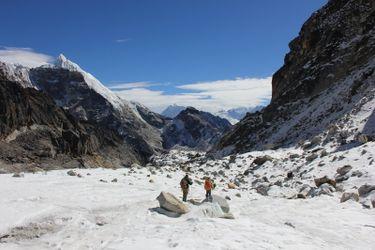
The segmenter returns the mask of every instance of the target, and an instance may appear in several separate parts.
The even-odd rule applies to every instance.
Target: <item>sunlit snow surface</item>
[[[1,240],[0,249],[189,249],[374,249],[375,221],[375,209],[365,209],[358,203],[351,201],[339,203],[340,196],[338,192],[331,196],[321,196],[307,200],[279,198],[271,192],[269,197],[258,195],[254,190],[227,190],[226,183],[220,183],[213,193],[230,197],[231,212],[236,216],[234,220],[204,217],[197,206],[189,205],[193,211],[178,218],[171,218],[151,210],[159,205],[155,199],[161,191],[169,191],[180,198],[179,181],[184,174],[181,170],[152,174],[146,169],[136,169],[136,173],[129,173],[129,169],[110,170],[106,169],[77,169],[83,178],[67,176],[67,170],[52,171],[47,173],[25,174],[24,178],[15,178],[10,175],[0,175],[0,237],[11,234]],[[374,166],[367,166],[365,159],[353,160],[363,148],[359,147],[347,152],[345,161],[351,161],[354,169],[361,169],[369,174],[366,181],[374,181],[373,170]],[[204,191],[202,186],[194,182],[189,198],[203,199]],[[319,175],[325,173],[331,175],[342,162],[314,170],[313,175]],[[273,152],[273,157],[284,157],[287,151]],[[358,178],[352,177],[347,185],[357,185]],[[374,144],[368,144],[367,149],[373,156]],[[241,167],[233,166],[230,171],[242,171]],[[272,168],[266,164],[263,173]],[[111,182],[116,177],[119,182]],[[228,170],[228,179],[232,175]],[[241,193],[240,198],[235,195]],[[167,178],[168,173],[172,178]]]

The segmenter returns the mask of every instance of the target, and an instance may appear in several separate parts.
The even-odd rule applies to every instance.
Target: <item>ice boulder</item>
[[[218,203],[213,203],[207,202],[203,204],[202,204],[200,208],[203,213],[204,216],[213,218],[217,218],[225,216],[223,211]]]
[[[189,207],[170,193],[166,192],[161,192],[157,199],[159,201],[160,207],[171,212],[172,212],[180,214],[184,214],[189,212]]]
[[[199,207],[199,212],[200,210],[203,215],[203,216],[213,218],[219,218],[230,219],[234,219],[234,216],[230,213],[228,212],[224,212],[222,208],[218,202],[203,202]],[[228,211],[229,207],[228,208],[224,207],[226,210],[227,211]]]
[[[217,203],[221,208],[224,213],[229,213],[230,209],[229,203],[228,203],[226,199],[220,196],[216,195],[212,195],[212,203]]]

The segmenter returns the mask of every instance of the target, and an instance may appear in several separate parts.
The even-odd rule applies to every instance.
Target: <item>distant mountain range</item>
[[[161,112],[161,116],[162,115],[166,117],[172,118],[176,117],[179,113],[187,108],[186,106],[182,106],[175,104],[171,105],[170,105],[165,109]]]
[[[125,101],[106,87],[91,74],[83,70],[75,63],[67,59],[64,55],[60,55],[53,63],[34,68],[30,68],[9,63],[0,62],[0,105],[0,166],[6,166],[13,169],[17,167],[26,168],[30,165],[36,166],[46,169],[66,167],[85,167],[104,166],[111,167],[128,166],[134,163],[146,164],[152,155],[162,153],[173,144],[190,147],[198,147],[202,150],[208,150],[227,129],[222,129],[222,124],[230,124],[225,120],[206,113],[192,114],[189,110],[179,117],[185,123],[177,130],[172,133],[176,140],[169,137],[177,120],[169,118],[151,111],[140,103]],[[189,141],[184,139],[190,133]],[[194,122],[189,122],[194,117]]]
[[[177,146],[180,147],[185,147],[203,150],[207,150],[219,140],[223,133],[228,132],[232,127],[229,121],[223,118],[219,117],[207,112],[200,111],[192,107],[188,107],[182,111],[175,117],[173,119],[171,123],[164,127],[162,135],[164,148],[169,149]]]
[[[227,110],[221,110],[215,113],[214,114],[219,116],[228,120],[233,124],[235,124],[241,120],[247,113],[254,113],[261,110],[265,106],[256,106],[254,107],[240,107]]]
[[[253,113],[262,109],[265,106],[257,106],[253,107],[240,107],[227,110],[221,110],[212,114],[219,116],[226,119],[232,123],[230,124],[234,124],[236,123],[240,120],[248,113]],[[163,116],[172,118],[176,117],[179,113],[187,108],[187,107],[174,104],[169,106],[163,111],[161,113]]]

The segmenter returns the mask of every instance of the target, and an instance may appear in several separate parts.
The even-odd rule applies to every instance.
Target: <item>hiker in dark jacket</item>
[[[189,190],[189,186],[192,185],[192,181],[189,177],[187,173],[184,178],[181,179],[180,184],[183,194],[183,201],[185,202],[187,201],[187,197]]]

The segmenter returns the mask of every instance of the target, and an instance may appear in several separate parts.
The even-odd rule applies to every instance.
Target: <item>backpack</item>
[[[205,190],[211,190],[213,187],[213,185],[212,181],[208,180],[205,180],[204,186]]]
[[[182,189],[188,189],[189,187],[189,185],[186,179],[184,178],[180,181],[180,185]]]

